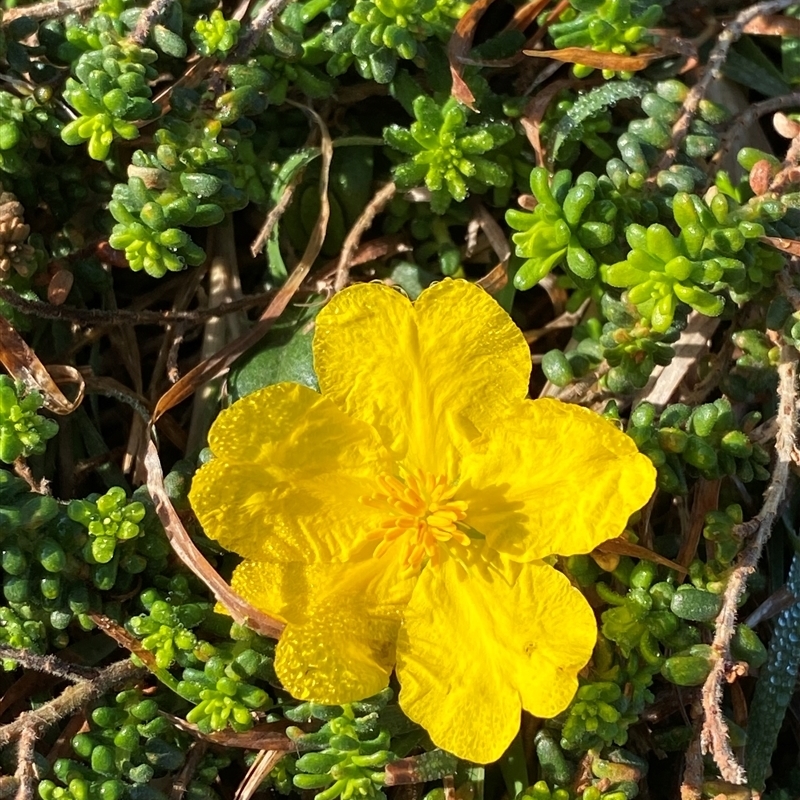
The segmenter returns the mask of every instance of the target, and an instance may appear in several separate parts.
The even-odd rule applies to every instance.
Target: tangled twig
[[[244,59],[258,44],[263,34],[274,22],[291,0],[267,0],[255,18],[247,27],[247,33],[240,40],[235,55],[235,59]]]
[[[33,725],[29,724],[21,732],[17,745],[17,769],[15,774],[18,784],[15,800],[33,800],[36,787],[35,760],[34,762],[36,735]]]
[[[362,235],[368,230],[377,214],[381,212],[392,199],[396,192],[396,186],[394,182],[389,182],[379,190],[366,206],[346,237],[337,266],[334,284],[334,290],[339,291],[346,286],[349,278],[350,262],[360,243]]]
[[[733,636],[738,603],[745,589],[748,578],[755,570],[781,505],[786,495],[795,445],[795,434],[797,422],[797,374],[798,352],[794,347],[785,344],[781,349],[778,369],[779,381],[778,392],[779,402],[777,418],[776,453],[777,460],[768,486],[764,494],[763,506],[755,518],[742,526],[743,531],[751,536],[730,576],[724,595],[722,608],[715,622],[715,634],[712,646],[716,658],[702,690],[702,701],[705,719],[701,736],[703,751],[712,755],[724,780],[739,785],[746,783],[746,774],[734,755],[729,741],[728,728],[721,709],[723,688],[731,663],[730,643]]]
[[[126,659],[115,663],[105,668],[93,679],[83,680],[66,688],[60,696],[38,708],[20,714],[16,719],[0,728],[0,748],[19,740],[23,733],[30,730],[36,739],[62,719],[74,713],[83,706],[101,696],[113,688],[144,675],[146,671]]]
[[[136,26],[129,36],[129,40],[137,44],[142,45],[147,39],[151,29],[156,20],[163,15],[167,8],[173,0],[151,0],[146,9],[142,11],[137,22]]]
[[[793,93],[772,97],[760,102],[751,105],[734,119],[721,139],[719,148],[711,160],[712,167],[717,168],[731,148],[733,142],[741,131],[753,124],[763,116],[782,109],[800,106],[800,92]]]
[[[98,4],[98,0],[46,0],[45,2],[4,10],[2,21],[3,27],[17,19],[24,17],[35,19],[45,19],[65,16],[71,13],[79,13],[89,10]]]
[[[0,645],[0,658],[13,660],[23,667],[65,679],[75,683],[84,680],[91,680],[97,677],[98,673],[96,669],[68,663],[54,655],[39,655],[25,649],[17,649],[7,645]]]
[[[140,310],[122,309],[109,310],[97,309],[82,309],[65,306],[54,306],[49,303],[23,298],[12,289],[0,286],[0,298],[21,312],[41,319],[68,320],[83,325],[150,325],[169,326],[179,322],[202,324],[209,319],[216,318],[257,306],[267,305],[275,296],[276,291],[269,291],[243,297],[237,300],[221,303],[217,306],[186,311],[174,310],[157,311],[144,309]]]
[[[666,150],[658,165],[657,171],[668,169],[672,165],[696,115],[700,103],[709,91],[711,84],[721,78],[723,65],[733,44],[742,36],[745,26],[755,17],[776,13],[793,4],[794,0],[766,0],[743,10],[731,21],[726,26],[720,35],[710,54],[701,77],[693,87],[684,101],[681,115],[672,127],[672,139],[670,147]]]

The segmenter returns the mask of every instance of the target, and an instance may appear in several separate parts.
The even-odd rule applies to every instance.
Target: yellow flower
[[[415,304],[383,284],[358,284],[336,295],[317,317],[313,356],[322,394],[286,382],[256,391],[220,414],[208,437],[215,458],[199,470],[190,493],[193,506],[208,535],[245,557],[232,578],[232,587],[251,603],[288,623],[277,648],[275,668],[286,689],[298,698],[336,705],[370,696],[384,688],[395,665],[401,689],[399,703],[407,715],[426,728],[437,745],[465,759],[486,763],[498,758],[517,732],[522,708],[540,717],[553,717],[568,706],[596,640],[596,620],[587,602],[560,572],[542,561],[548,556],[585,553],[622,532],[629,515],[645,503],[654,489],[654,468],[625,435],[593,412],[553,400],[526,401],[531,362],[526,340],[489,294],[465,281],[446,280],[423,292]]]

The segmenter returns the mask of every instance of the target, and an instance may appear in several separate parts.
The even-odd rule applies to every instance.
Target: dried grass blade
[[[696,488],[692,508],[688,535],[681,544],[677,560],[685,573],[695,557],[702,533],[707,513],[717,509],[719,505],[720,480],[710,480],[700,479]]]
[[[486,275],[477,281],[478,285],[482,286],[488,293],[494,295],[506,286],[508,282],[508,265],[511,254],[511,249],[507,239],[502,229],[498,223],[481,202],[476,200],[472,204],[475,218],[486,236],[494,252],[501,261]]]
[[[397,190],[395,183],[392,181],[383,186],[373,197],[363,210],[349,232],[342,246],[342,251],[338,261],[334,283],[334,291],[339,291],[347,285],[352,258],[359,246],[361,238],[370,227],[375,217],[382,211],[395,195]]]
[[[763,236],[758,240],[769,245],[776,249],[794,256],[800,256],[800,241],[792,239],[788,239],[779,237]]]

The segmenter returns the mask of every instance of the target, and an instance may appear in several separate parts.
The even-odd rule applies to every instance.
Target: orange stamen
[[[427,559],[433,566],[441,562],[441,547],[455,543],[466,547],[470,542],[469,537],[457,525],[466,518],[467,502],[452,500],[458,488],[448,484],[446,477],[417,470],[403,472],[402,479],[390,474],[382,474],[376,479],[380,491],[359,499],[366,506],[384,511],[387,515],[377,528],[366,534],[366,541],[379,541],[373,553],[376,558],[385,554],[393,542],[402,537],[402,558],[407,572],[413,572]]]

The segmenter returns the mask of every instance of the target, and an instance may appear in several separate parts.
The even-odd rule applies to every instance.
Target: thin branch
[[[776,279],[781,292],[784,296],[791,304],[796,311],[800,311],[800,291],[795,286],[790,272],[787,267],[778,274]]]
[[[795,446],[795,435],[797,423],[797,373],[798,351],[792,346],[784,345],[781,349],[778,368],[779,382],[778,390],[779,404],[777,417],[778,427],[776,438],[776,462],[770,482],[764,494],[764,503],[757,516],[739,528],[742,533],[749,533],[752,537],[743,550],[729,578],[724,595],[722,608],[715,622],[715,634],[712,646],[716,658],[702,691],[702,701],[705,717],[701,738],[703,751],[712,755],[724,780],[739,785],[746,783],[746,774],[734,755],[729,739],[728,728],[721,710],[723,687],[732,663],[730,644],[734,631],[738,603],[746,587],[747,579],[755,570],[780,508],[786,495]]]
[[[251,254],[256,257],[264,247],[276,225],[291,203],[295,192],[305,175],[305,166],[297,170],[285,187],[278,201],[269,212],[262,226],[250,247]]]
[[[25,649],[17,649],[7,645],[0,645],[0,659],[8,659],[17,662],[20,666],[68,680],[74,682],[85,680],[91,680],[97,677],[99,673],[96,669],[68,663],[53,655],[46,655],[42,656]]]
[[[86,704],[96,699],[121,684],[139,678],[145,674],[145,670],[136,666],[129,660],[125,659],[103,669],[94,679],[82,681],[66,688],[60,696],[36,709],[21,713],[16,719],[0,728],[0,749],[18,740],[25,730],[31,729],[37,739],[62,719],[73,714]]]
[[[28,725],[21,732],[17,746],[17,768],[14,776],[18,781],[18,786],[14,800],[33,800],[36,787],[35,762],[34,758],[36,737],[33,725]]]
[[[246,58],[253,49],[258,45],[263,34],[274,22],[291,0],[267,0],[256,17],[247,27],[247,33],[240,40],[234,58],[238,60]]]
[[[66,306],[54,306],[48,303],[26,299],[17,294],[14,290],[0,286],[0,298],[23,313],[43,319],[67,320],[84,325],[151,325],[168,326],[178,322],[202,324],[209,319],[220,317],[253,307],[266,305],[274,298],[276,291],[271,291],[245,296],[239,300],[222,303],[215,307],[187,311],[169,310],[162,311],[118,309],[114,310],[82,309]]]
[[[732,46],[742,35],[748,22],[758,16],[776,13],[793,4],[796,0],[766,0],[741,11],[733,20],[727,23],[712,50],[701,77],[693,87],[684,101],[681,115],[672,128],[672,141],[658,165],[657,171],[665,170],[673,163],[697,113],[700,103],[705,97],[712,83],[722,78],[722,69]]]
[[[721,139],[719,148],[711,160],[712,166],[717,167],[731,147],[732,143],[740,132],[754,123],[763,116],[779,110],[796,106],[800,106],[800,92],[793,92],[764,100],[750,106],[733,120]]]
[[[378,191],[364,209],[349,232],[342,246],[342,250],[337,266],[334,284],[334,291],[339,291],[347,285],[349,278],[350,261],[358,248],[363,235],[370,227],[376,215],[380,213],[393,198],[397,190],[395,183],[390,181]]]
[[[151,0],[147,8],[142,11],[138,19],[136,26],[129,36],[129,41],[143,45],[147,39],[153,25],[164,13],[173,0]]]
[[[24,17],[35,19],[44,19],[64,16],[71,13],[78,14],[96,6],[100,0],[46,0],[48,1],[32,5],[26,5],[4,11],[2,18],[2,25],[5,26],[17,19]]]
[[[531,344],[555,330],[570,328],[574,327],[582,318],[587,309],[591,299],[587,298],[576,311],[572,312],[566,311],[541,327],[540,328],[523,331],[526,341]]]
[[[726,336],[721,348],[714,356],[708,373],[693,387],[680,394],[680,402],[693,406],[703,403],[708,395],[716,388],[729,369],[734,350],[734,345],[730,336]]]

